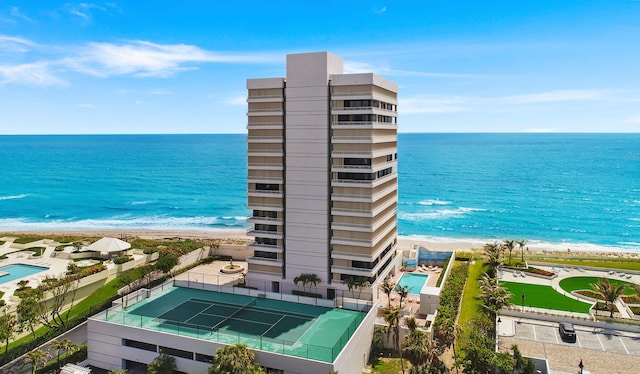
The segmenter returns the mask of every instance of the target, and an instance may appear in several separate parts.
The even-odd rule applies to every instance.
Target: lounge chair
[[[612,270],[610,270],[609,273],[609,275],[614,275],[615,272]]]
[[[622,272],[620,273],[620,277],[625,277],[626,275],[626,273]]]
[[[524,278],[525,276],[526,278],[526,276],[525,272],[522,272],[521,270],[520,275],[520,276]]]
[[[579,266],[578,269],[580,272],[584,272],[585,270],[585,269]]]
[[[517,271],[513,270],[513,275],[514,277],[518,277],[519,275]]]
[[[632,278],[632,274],[627,274],[626,277],[627,279],[631,279]]]

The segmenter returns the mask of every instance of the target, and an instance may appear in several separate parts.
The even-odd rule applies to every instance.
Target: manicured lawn
[[[592,290],[591,284],[596,283],[600,277],[580,276],[576,277],[566,278],[560,281],[559,284],[562,289],[568,292],[579,290]],[[625,284],[629,286],[633,283],[628,282],[618,279],[613,278],[609,278],[610,283],[615,284]],[[623,295],[634,295],[635,291],[631,287],[628,287]]]
[[[517,306],[522,304],[521,296],[524,291],[525,296],[524,305],[528,307],[532,307],[582,313],[588,313],[591,305],[568,297],[561,294],[554,290],[551,286],[528,284],[524,283],[510,282],[500,282],[512,294],[511,303]]]
[[[463,327],[476,316],[484,313],[482,306],[482,302],[478,297],[480,294],[480,288],[479,280],[486,271],[487,269],[481,260],[476,260],[475,262],[469,264],[467,281],[464,288],[462,300],[461,299],[460,313],[458,317],[458,325]]]
[[[570,256],[534,255],[526,255],[524,259],[531,261],[546,262],[550,264],[560,265],[581,266],[590,266],[608,269],[627,270],[640,270],[640,261],[636,258],[616,258],[592,256]]]

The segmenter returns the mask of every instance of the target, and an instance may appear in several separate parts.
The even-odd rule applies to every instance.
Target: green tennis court
[[[332,363],[367,314],[361,312],[261,298],[179,287],[173,287],[159,295],[132,305],[120,312],[110,314],[106,319],[111,322],[155,330],[173,334],[214,341],[227,344],[243,343],[251,348],[328,362]]]
[[[522,305],[522,295],[524,292],[524,306],[531,307],[589,314],[591,305],[566,296],[558,292],[550,286],[513,282],[502,281],[501,284],[512,294],[511,303],[517,306]]]

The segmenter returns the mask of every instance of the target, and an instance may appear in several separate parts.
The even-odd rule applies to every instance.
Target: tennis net
[[[251,299],[248,303],[243,305],[238,309],[230,315],[220,322],[218,323],[214,326],[212,328],[213,331],[217,330],[219,327],[223,325],[228,321],[233,318],[244,310],[248,308],[257,304],[256,298]]]

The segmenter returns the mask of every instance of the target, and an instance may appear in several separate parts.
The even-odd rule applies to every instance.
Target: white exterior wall
[[[88,334],[88,364],[108,370],[121,369],[125,359],[145,364],[151,363],[160,353],[153,352],[122,345],[123,339],[127,339],[214,356],[216,350],[225,345],[209,341],[105,322],[97,319],[89,319],[87,324]],[[255,362],[262,366],[283,370],[287,374],[325,374],[335,370],[341,373],[361,373],[368,356],[373,332],[375,316],[374,308],[369,313],[336,359],[334,363],[329,363],[262,351],[255,351]],[[178,370],[183,372],[206,373],[211,364],[183,358],[175,357]]]
[[[289,281],[303,273],[312,273],[317,275],[323,284],[328,284],[329,266],[329,199],[330,174],[329,169],[330,154],[329,121],[329,90],[328,85],[330,74],[342,74],[342,60],[336,56],[325,52],[287,55],[286,104],[286,136],[285,215],[286,234],[285,243],[285,266],[286,277]]]

